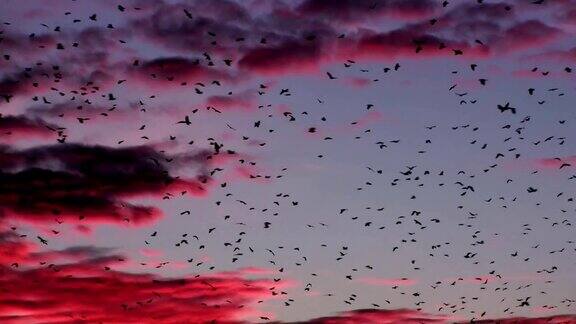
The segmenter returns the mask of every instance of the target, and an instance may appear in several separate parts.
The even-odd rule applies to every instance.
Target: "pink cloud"
[[[241,93],[229,95],[214,95],[209,97],[206,101],[206,105],[216,108],[216,109],[225,111],[228,110],[252,110],[256,109],[256,102],[254,94],[250,91],[246,91]]]
[[[576,167],[576,155],[572,155],[574,156],[570,156],[555,158],[547,158],[537,159],[533,161],[533,166],[538,169],[558,169],[564,165],[563,169],[564,168],[570,169]],[[568,165],[565,164],[570,164]]]
[[[348,78],[344,79],[345,84],[349,85],[356,88],[362,88],[368,86],[373,81],[371,80],[366,78],[350,77],[352,78]]]

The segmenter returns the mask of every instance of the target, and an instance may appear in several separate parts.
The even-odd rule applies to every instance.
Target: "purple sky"
[[[312,323],[447,323],[494,319],[519,319],[523,323],[576,323],[576,263],[575,208],[576,158],[574,102],[576,74],[576,2],[571,0],[519,1],[355,0],[249,1],[41,0],[3,0],[0,11],[0,323],[211,323],[297,322]]]

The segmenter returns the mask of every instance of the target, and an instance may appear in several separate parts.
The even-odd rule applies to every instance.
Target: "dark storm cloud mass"
[[[165,161],[171,157],[145,146],[116,149],[100,146],[87,146],[76,144],[64,144],[38,147],[22,150],[15,149],[7,146],[0,147],[1,154],[0,163],[0,215],[5,220],[22,219],[40,223],[52,222],[57,219],[82,223],[85,218],[87,223],[98,222],[125,223],[137,225],[153,221],[161,216],[161,211],[155,207],[132,204],[126,200],[143,196],[160,196],[173,191],[183,191],[196,195],[204,195],[208,179],[206,175],[199,175],[197,179],[180,179],[170,174],[170,164]],[[200,164],[206,161],[196,161]]]
[[[399,0],[95,1],[40,0],[28,2],[8,0],[0,3],[0,323],[313,323],[324,324],[449,323],[576,323],[575,313],[573,215],[574,147],[566,133],[574,123],[571,107],[574,80],[576,8],[574,0],[488,1]],[[140,227],[129,235],[121,225]],[[91,230],[98,224],[108,224],[102,232]]]

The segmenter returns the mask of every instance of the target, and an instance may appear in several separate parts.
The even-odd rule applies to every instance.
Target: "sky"
[[[576,158],[574,98],[576,94],[576,2],[572,0],[509,1],[482,0],[211,0],[98,0],[2,0],[0,7],[0,323],[469,323],[576,323],[576,251],[575,220]]]

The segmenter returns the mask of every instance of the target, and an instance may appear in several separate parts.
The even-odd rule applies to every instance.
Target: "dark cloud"
[[[134,31],[145,40],[152,41],[152,44],[188,53],[192,51],[196,53],[206,51],[230,54],[237,51],[237,47],[242,44],[235,41],[237,38],[250,36],[253,26],[252,18],[248,13],[245,8],[233,2],[227,1],[218,1],[217,6],[214,2],[194,1],[186,4],[159,4],[151,14],[136,19],[131,22]],[[192,18],[187,17],[184,10],[192,14]]]
[[[110,248],[106,248],[90,246],[73,246],[60,250],[40,251],[37,245],[20,237],[15,231],[4,231],[0,233],[0,261],[0,267],[9,265],[14,268],[30,266],[36,266],[42,263],[57,261],[78,261],[99,258],[107,255],[114,251]]]
[[[8,54],[11,58],[8,60],[0,60],[0,67],[12,67],[16,64],[22,64],[33,58],[38,58],[38,55],[45,51],[46,49],[55,48],[56,40],[54,36],[50,34],[31,34],[27,35],[7,31],[0,34],[0,47],[2,47],[4,54]]]
[[[276,46],[255,48],[244,55],[239,62],[239,67],[243,69],[253,71],[259,73],[277,73],[308,70],[315,67],[322,57],[322,49],[319,43],[315,42],[307,42],[292,40]]]
[[[131,68],[132,75],[136,76],[139,80],[151,86],[169,86],[171,81],[174,85],[179,85],[183,83],[200,82],[209,82],[215,80],[223,81],[232,79],[231,75],[217,68],[208,66],[206,62],[201,62],[200,59],[192,59],[181,57],[164,57],[152,60],[141,62]]]
[[[8,75],[4,75],[0,80],[0,94],[2,101],[9,102],[13,97],[21,94],[26,93],[31,89],[34,84],[29,79],[33,78],[31,74],[24,72],[16,74]]]
[[[0,104],[8,102],[15,97],[27,94],[37,94],[46,90],[52,87],[58,86],[66,77],[67,73],[63,67],[57,64],[51,65],[42,63],[38,63],[35,67],[29,67],[22,69],[11,69],[17,71],[4,73],[0,79]]]
[[[130,204],[127,200],[134,198],[163,195],[171,191],[186,191],[193,194],[200,195],[205,194],[207,177],[201,174],[195,179],[180,179],[171,174],[178,161],[167,162],[171,157],[146,146],[115,149],[101,146],[87,146],[76,144],[62,144],[19,150],[5,146],[0,148],[0,215],[4,218],[23,219],[36,222],[52,222],[56,219],[74,220],[80,222],[85,218],[84,222],[127,222],[138,224],[152,221],[161,216],[160,210],[154,207]],[[200,167],[206,162],[196,161]]]
[[[319,0],[306,0],[298,7],[298,11],[305,15],[310,15],[349,22],[365,22],[366,18],[387,16],[390,17],[407,19],[408,18],[422,18],[433,13],[437,6],[436,2],[428,0],[402,0],[384,1],[362,0],[345,0],[341,1]]]
[[[52,137],[56,136],[59,129],[60,128],[56,125],[48,123],[38,118],[29,118],[25,116],[0,116],[0,135],[1,133],[0,141],[13,141],[35,137]]]

